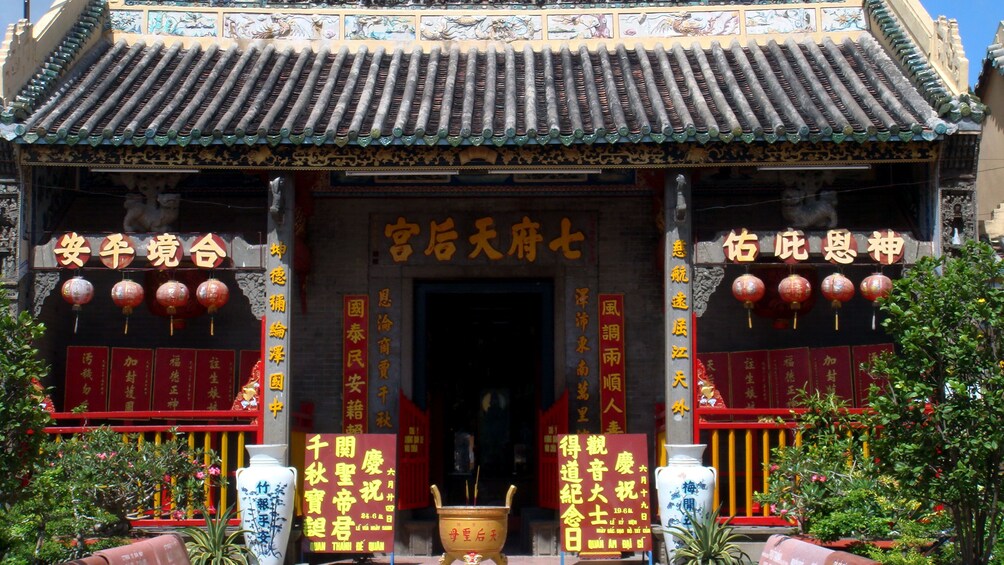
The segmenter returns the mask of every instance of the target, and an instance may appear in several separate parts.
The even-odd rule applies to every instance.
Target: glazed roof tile
[[[27,143],[98,144],[329,144],[491,144],[745,141],[930,140],[955,130],[956,125],[942,120],[875,39],[865,33],[857,39],[739,45],[628,47],[514,49],[510,46],[463,50],[456,46],[417,48],[300,51],[264,44],[228,48],[151,44],[103,43],[42,95],[24,106],[0,131],[8,139]]]

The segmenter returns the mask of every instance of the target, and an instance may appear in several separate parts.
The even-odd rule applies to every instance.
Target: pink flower
[[[770,512],[773,514],[777,514],[778,512],[776,504],[771,504],[770,507]]]
[[[102,453],[97,454],[96,458],[97,457],[100,460],[104,460],[107,458],[107,454],[102,452]]]
[[[173,519],[177,520],[181,520],[185,518],[185,513],[181,510],[174,510],[171,515]]]
[[[221,472],[219,467],[218,467],[214,465],[209,467],[208,471],[210,476],[219,476]]]
[[[201,471],[200,471],[196,473],[195,476],[198,480],[202,480],[204,479],[206,475]]]
[[[780,467],[776,464],[771,464],[769,468],[770,471],[773,472],[778,471]]]

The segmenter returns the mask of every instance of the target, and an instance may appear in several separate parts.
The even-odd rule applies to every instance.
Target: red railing
[[[705,462],[718,470],[718,479],[714,493],[714,506],[721,505],[722,515],[733,516],[733,523],[739,525],[788,526],[789,522],[784,519],[770,514],[770,509],[755,502],[754,495],[766,488],[772,448],[801,442],[794,431],[793,410],[785,408],[773,409],[714,409],[700,408],[695,411],[695,443],[706,443]],[[861,414],[864,409],[848,409],[849,414]]]
[[[245,465],[245,445],[260,443],[263,437],[263,419],[260,412],[238,411],[146,411],[142,412],[112,412],[56,413],[51,416],[57,421],[55,425],[47,427],[45,431],[59,440],[103,425],[125,436],[134,436],[138,442],[162,443],[173,431],[185,434],[189,447],[214,451],[221,458],[221,475],[227,478],[226,484],[210,487],[208,481],[203,502],[206,507],[224,508],[228,505],[236,504],[235,470]],[[149,506],[163,511],[133,520],[133,525],[144,527],[158,526],[171,527],[203,524],[201,517],[197,518],[195,508],[175,508],[172,501],[161,501],[156,494]],[[174,517],[179,509],[185,517],[179,520]]]

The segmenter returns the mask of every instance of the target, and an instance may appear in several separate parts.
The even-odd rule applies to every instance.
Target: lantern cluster
[[[795,273],[791,273],[778,284],[778,294],[783,302],[794,312],[793,329],[797,329],[798,312],[803,304],[811,297],[812,285],[806,278]],[[852,299],[855,293],[854,283],[841,273],[834,273],[824,278],[820,286],[820,292],[830,303],[835,312],[835,329],[839,331],[839,310],[843,304]],[[765,283],[755,275],[747,273],[736,278],[732,285],[733,296],[743,304],[748,314],[748,326],[752,329],[751,312],[756,302],[765,296]],[[877,300],[888,295],[892,289],[892,280],[879,272],[865,278],[860,285],[861,295],[874,304]],[[875,314],[873,310],[872,329],[875,330]]]
[[[155,293],[156,302],[165,309],[170,318],[170,336],[174,334],[175,314],[190,303],[190,290],[184,283],[172,279],[160,284]],[[130,279],[124,278],[112,287],[111,296],[113,303],[122,310],[125,320],[124,333],[128,335],[129,318],[136,308],[144,302],[145,292],[142,285]],[[196,291],[196,300],[211,314],[210,333],[214,336],[214,314],[228,302],[229,290],[226,284],[216,278],[210,278],[200,284]],[[75,313],[74,333],[77,332],[80,310],[94,298],[94,286],[81,275],[77,275],[62,284],[61,293],[65,301],[71,304]]]

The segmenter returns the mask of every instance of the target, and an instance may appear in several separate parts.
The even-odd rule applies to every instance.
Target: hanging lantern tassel
[[[735,298],[742,302],[747,311],[748,323],[748,328],[752,330],[752,312],[755,302],[763,298],[765,291],[765,287],[763,281],[754,275],[747,273],[736,278],[732,285],[732,291]]]
[[[79,321],[79,316],[82,306],[90,302],[93,297],[94,291],[93,285],[81,276],[75,276],[64,283],[61,289],[61,293],[65,301],[71,304],[75,315],[73,330],[75,335],[77,333]]]
[[[789,304],[790,309],[794,311],[793,329],[797,329],[797,315],[802,303],[809,299],[811,295],[811,285],[807,279],[797,274],[792,273],[781,281],[778,286],[779,295],[783,301]]]
[[[196,297],[199,303],[206,308],[210,316],[210,334],[214,336],[214,322],[215,312],[228,302],[229,292],[227,285],[215,278],[210,278],[199,285],[196,292]]]
[[[854,295],[855,291],[853,282],[849,279],[840,273],[834,273],[824,278],[820,286],[821,294],[827,299],[831,301],[831,305],[834,309],[835,319],[835,330],[839,332],[839,311],[843,303],[849,301]]]
[[[860,287],[861,294],[873,304],[872,327],[873,332],[876,328],[877,304],[878,299],[886,297],[891,293],[892,287],[892,282],[890,278],[880,273],[876,273],[867,277],[861,282]]]

